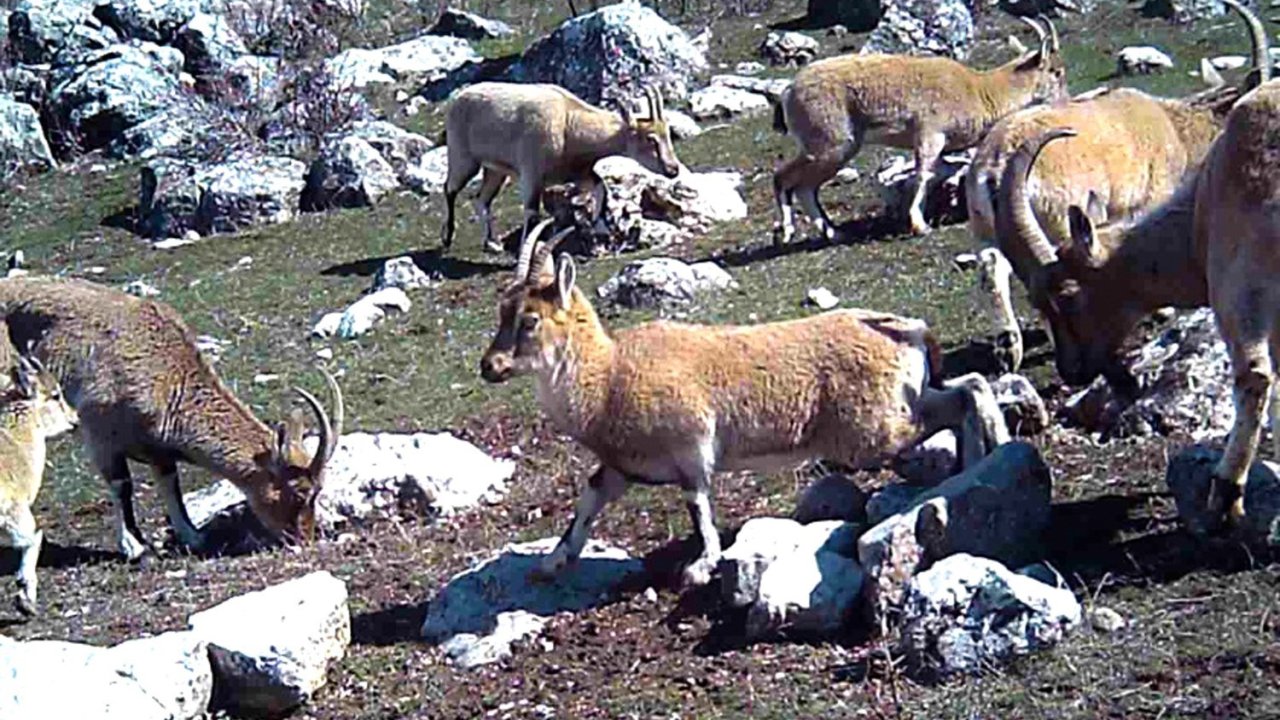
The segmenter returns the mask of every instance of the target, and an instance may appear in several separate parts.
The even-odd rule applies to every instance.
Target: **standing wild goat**
[[[1053,101],[1065,96],[1065,68],[1060,55],[1056,30],[1046,18],[1047,32],[1030,20],[1040,39],[1039,48],[995,69],[980,72],[948,58],[893,55],[848,55],[816,62],[799,71],[775,110],[775,128],[796,138],[801,153],[778,168],[773,177],[775,200],[781,214],[774,241],[788,243],[794,232],[792,197],[797,194],[806,212],[828,239],[834,237],[834,229],[818,200],[818,190],[868,142],[914,150],[917,185],[907,209],[912,233],[922,234],[928,231],[922,209],[924,194],[942,152],[975,146],[991,126],[1007,114],[1039,102]]]
[[[624,103],[619,114],[589,104],[567,90],[556,85],[482,82],[461,91],[453,100],[446,119],[446,140],[448,147],[448,169],[445,187],[446,211],[442,237],[444,248],[452,246],[456,197],[469,181],[483,169],[482,183],[473,203],[484,226],[486,250],[502,251],[494,235],[490,205],[510,176],[518,176],[525,215],[524,233],[539,213],[543,190],[550,184],[568,181],[588,181],[598,196],[604,189],[592,167],[599,159],[612,155],[628,155],[653,172],[674,178],[682,169],[673,149],[660,93],[652,89],[645,90],[649,117],[635,117]]]
[[[20,357],[13,373],[13,383],[0,400],[0,542],[19,550],[21,555],[17,578],[16,606],[23,615],[36,614],[38,581],[36,570],[44,533],[38,530],[31,508],[40,490],[46,457],[46,440],[69,431],[75,427],[76,414],[64,399],[56,379],[42,368],[37,360]]]
[[[1167,202],[1130,224],[1098,226],[1079,205],[1069,208],[1072,242],[1057,249],[1032,297],[1052,328],[1058,371],[1069,384],[1085,384],[1101,373],[1121,392],[1135,392],[1136,384],[1119,359],[1119,350],[1128,332],[1143,317],[1159,307],[1212,307],[1233,366],[1236,412],[1226,451],[1215,471],[1211,505],[1219,510],[1230,504],[1232,517],[1241,515],[1245,476],[1256,454],[1262,420],[1280,357],[1280,295],[1275,280],[1280,273],[1280,177],[1275,168],[1280,152],[1280,83],[1265,83],[1238,101],[1197,176],[1187,183]],[[1058,138],[1072,137],[1074,130],[1060,127],[1028,142],[1011,159],[1000,191],[1010,212],[998,214],[999,232],[1012,232],[1046,248],[1049,240],[1033,214],[1026,179],[1042,146]]]
[[[969,467],[1009,436],[992,393],[981,375],[966,376],[938,389],[939,350],[922,321],[869,311],[841,310],[792,321],[740,327],[701,326],[658,321],[610,334],[604,328],[584,293],[576,287],[574,261],[562,254],[552,266],[551,254],[564,233],[532,250],[547,221],[533,230],[512,284],[501,299],[498,330],[480,365],[484,379],[498,383],[518,374],[536,374],[539,403],[556,425],[594,452],[601,463],[580,498],[572,525],[556,549],[543,561],[542,572],[552,574],[579,556],[594,518],[607,503],[621,496],[629,482],[679,485],[704,549],[684,573],[686,583],[706,583],[719,557],[721,548],[710,510],[710,479],[715,470],[778,469],[812,458],[824,458],[860,467],[878,464],[939,429],[952,427],[959,434],[962,464]]]
[[[0,319],[7,323],[11,341],[18,347],[33,346],[33,352],[55,376],[78,415],[91,460],[109,483],[114,497],[120,550],[132,560],[147,551],[134,515],[129,459],[145,462],[155,471],[170,521],[181,543],[200,548],[200,536],[186,513],[179,486],[178,462],[193,463],[231,481],[245,494],[251,509],[268,529],[288,540],[308,540],[314,532],[314,503],[321,487],[323,472],[342,430],[342,397],[334,379],[324,373],[334,401],[334,424],[313,395],[295,387],[316,417],[321,438],[314,457],[303,449],[303,426],[298,413],[275,428],[265,425],[232,394],[197,350],[192,334],[172,307],[84,281],[47,278],[0,279]]]

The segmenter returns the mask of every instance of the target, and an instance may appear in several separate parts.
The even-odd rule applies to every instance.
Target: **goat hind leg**
[[[591,525],[602,509],[609,503],[621,497],[626,491],[626,478],[621,473],[606,466],[601,466],[589,479],[577,503],[574,516],[568,528],[553,551],[544,557],[534,575],[543,578],[553,577],[569,564],[577,560],[585,545]]]
[[[946,137],[943,133],[924,133],[918,138],[914,153],[915,157],[916,182],[908,209],[908,217],[911,233],[917,235],[927,234],[930,230],[923,213],[923,208],[929,183],[933,179],[939,158],[945,147]]]
[[[170,525],[181,544],[194,551],[199,551],[203,546],[203,536],[195,527],[185,507],[181,492],[177,464],[170,461],[153,463],[153,470],[158,482],[159,488],[165,502],[166,510]]]
[[[484,238],[484,249],[488,252],[501,252],[501,245],[495,238],[491,205],[494,199],[507,182],[508,176],[501,171],[486,167],[483,171],[481,186],[473,201],[475,211],[483,226]]]
[[[148,550],[137,522],[133,502],[133,484],[126,458],[121,455],[112,458],[99,465],[113,495],[118,543],[118,547],[127,560],[132,562],[141,558]]]
[[[1262,341],[1232,343],[1229,347],[1234,375],[1235,420],[1223,455],[1214,470],[1209,503],[1210,513],[1217,513],[1227,509],[1229,519],[1236,521],[1244,516],[1244,492],[1249,470],[1259,445],[1263,419],[1273,386],[1272,359],[1266,343]]]
[[[15,606],[22,615],[30,617],[37,613],[37,602],[38,584],[37,567],[43,539],[43,533],[37,529],[36,524],[28,506],[14,507],[8,519],[0,523],[0,539],[3,543],[20,551],[21,558],[16,578],[17,591],[14,597]]]

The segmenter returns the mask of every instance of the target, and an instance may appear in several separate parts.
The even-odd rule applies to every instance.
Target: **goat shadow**
[[[714,252],[698,261],[713,261],[726,267],[743,267],[751,264],[802,253],[819,252],[833,247],[858,245],[874,242],[889,241],[908,237],[900,219],[886,213],[874,213],[855,218],[836,226],[836,237],[831,239],[811,234],[800,240],[794,240],[782,245],[772,243],[751,245],[722,252]]]
[[[477,262],[447,255],[443,249],[436,248],[430,250],[410,252],[394,256],[384,256],[367,258],[331,266],[319,272],[323,276],[351,277],[349,276],[371,277],[377,273],[386,261],[394,257],[408,255],[417,267],[429,276],[440,277],[451,280],[460,280],[478,276],[511,271],[514,267],[514,259],[500,262]]]

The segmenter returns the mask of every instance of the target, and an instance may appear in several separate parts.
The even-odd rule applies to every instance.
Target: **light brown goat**
[[[684,570],[687,584],[706,583],[720,556],[720,543],[710,510],[710,481],[715,470],[780,469],[817,457],[861,467],[877,465],[945,426],[957,431],[966,468],[1009,437],[990,387],[980,375],[965,376],[939,388],[939,350],[922,321],[869,311],[842,309],[803,319],[752,326],[704,326],[658,321],[609,334],[584,294],[577,286],[574,261],[562,254],[553,266],[550,258],[561,235],[521,259],[514,282],[500,301],[498,330],[480,365],[484,379],[497,383],[522,374],[536,375],[539,403],[555,424],[595,453],[601,463],[579,500],[573,523],[556,549],[544,561],[541,571],[551,575],[579,556],[594,518],[606,504],[622,495],[629,482],[679,485],[703,547],[700,557]],[[547,222],[531,233],[530,251]]]
[[[310,457],[302,445],[303,426],[297,414],[274,429],[264,424],[225,386],[196,348],[193,335],[172,307],[88,282],[47,278],[0,279],[0,318],[7,324],[11,341],[20,349],[32,345],[34,353],[55,376],[78,415],[91,460],[109,483],[115,500],[120,550],[131,560],[147,551],[134,515],[129,459],[145,462],[155,471],[170,521],[181,543],[199,549],[200,536],[186,513],[179,487],[178,462],[194,463],[232,481],[245,495],[254,513],[268,529],[288,540],[306,540],[314,533],[314,503],[322,483],[324,467],[335,448],[342,424],[342,398],[334,379],[325,373],[335,404],[333,425],[315,396],[297,389],[316,417],[321,440],[315,455]]]
[[[1137,321],[1158,307],[1212,307],[1233,364],[1236,415],[1225,454],[1216,469],[1211,504],[1219,509],[1230,505],[1233,518],[1242,514],[1243,482],[1256,453],[1262,420],[1280,357],[1280,295],[1274,279],[1280,274],[1280,175],[1275,171],[1280,154],[1280,83],[1267,82],[1241,99],[1228,117],[1225,130],[1213,146],[1200,172],[1166,203],[1132,223],[1100,227],[1077,205],[1068,210],[1072,241],[1056,251],[1032,297],[1052,327],[1059,373],[1071,384],[1085,384],[1102,372],[1120,389],[1135,390],[1135,385],[1117,356],[1124,339]],[[1048,239],[1032,213],[1025,179],[1041,147],[1055,139],[1071,136],[1073,130],[1061,127],[1027,143],[1011,160],[1003,182],[1008,184],[1009,218],[1008,229],[1047,247]]]
[[[0,542],[21,551],[17,580],[16,607],[23,615],[36,614],[38,581],[36,570],[44,534],[38,529],[31,509],[41,487],[46,457],[46,440],[72,430],[76,422],[76,414],[63,397],[56,379],[31,358],[20,357],[13,372],[13,384],[0,399]]]
[[[567,90],[556,85],[483,82],[461,91],[451,103],[446,120],[446,139],[448,146],[448,170],[445,188],[446,210],[442,239],[445,249],[451,246],[454,230],[456,197],[469,181],[483,169],[481,186],[475,198],[475,207],[484,226],[486,250],[501,251],[492,227],[491,202],[511,176],[518,176],[525,215],[524,233],[539,213],[542,192],[549,184],[585,180],[603,190],[592,168],[598,159],[612,155],[628,155],[653,172],[674,178],[681,170],[664,117],[661,95],[655,90],[646,90],[649,117],[637,118],[624,106],[619,114],[589,104]]]
[[[942,152],[975,146],[998,119],[1031,104],[1057,100],[1066,95],[1065,70],[1059,51],[1056,31],[1046,19],[1049,33],[1033,23],[1041,41],[1038,49],[990,71],[977,71],[948,58],[892,55],[848,55],[815,62],[800,71],[784,94],[775,114],[775,127],[796,138],[801,153],[778,168],[772,181],[780,218],[775,234],[775,242],[789,242],[793,233],[792,199],[797,193],[806,212],[828,238],[834,237],[834,228],[819,203],[818,190],[868,142],[914,150],[917,187],[906,210],[912,233],[928,232],[921,208],[925,190]]]

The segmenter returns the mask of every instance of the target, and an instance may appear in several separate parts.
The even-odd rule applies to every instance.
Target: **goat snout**
[[[510,353],[500,352],[487,354],[481,359],[480,366],[481,376],[487,381],[493,383],[503,382],[511,377],[515,363]]]

